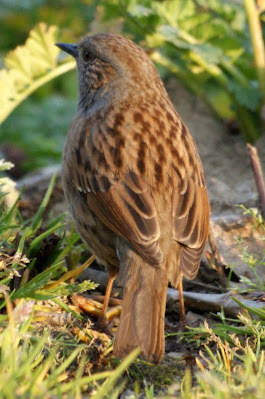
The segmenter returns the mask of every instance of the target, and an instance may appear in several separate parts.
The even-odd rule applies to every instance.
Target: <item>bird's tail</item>
[[[165,344],[164,333],[164,322],[168,281],[167,275],[166,271],[162,268],[153,267],[146,263],[136,253],[131,253],[129,261],[126,265],[122,264],[126,270],[122,270],[124,291],[122,309],[120,321],[114,344],[114,355],[122,358],[132,351],[136,347],[140,348],[142,357],[151,362],[160,362],[163,356]]]

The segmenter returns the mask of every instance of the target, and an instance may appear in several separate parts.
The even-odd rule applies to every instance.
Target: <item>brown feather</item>
[[[114,275],[118,272],[123,281],[124,295],[121,319],[114,346],[115,353],[123,358],[133,347],[140,346],[143,357],[152,361],[160,361],[164,352],[164,319],[167,285],[169,280],[176,287],[183,275],[189,278],[195,278],[208,234],[210,210],[203,172],[196,146],[187,128],[175,110],[153,64],[143,50],[130,41],[118,35],[100,34],[85,37],[80,44],[70,50],[76,55],[79,78],[79,95],[78,110],[69,130],[63,158],[63,182],[66,195],[78,230],[88,246],[108,268],[110,274]],[[72,47],[67,45],[66,50]]]
[[[87,194],[87,202],[88,206],[102,222],[106,224],[111,230],[116,231],[118,235],[124,237],[133,248],[149,263],[156,267],[160,267],[164,263],[164,258],[160,248],[158,240],[160,236],[160,230],[153,201],[152,200],[139,176],[134,175],[134,179],[139,180],[138,189],[139,193],[133,192],[134,186],[130,187],[130,183],[132,179],[129,174],[128,178],[112,186],[108,193]],[[126,195],[126,188],[128,194],[128,188],[132,192],[134,196],[141,205],[140,209],[135,205],[131,206],[131,198]],[[141,192],[139,187],[143,187]]]
[[[123,282],[125,289],[119,326],[115,337],[114,346],[114,354],[119,357],[124,357],[136,347],[140,348],[142,356],[153,362],[157,362],[161,361],[164,351],[164,319],[168,281],[167,273],[162,269],[153,268],[144,263],[142,259],[132,251],[128,251],[125,259],[122,257],[122,264],[125,269],[121,272],[126,276]]]

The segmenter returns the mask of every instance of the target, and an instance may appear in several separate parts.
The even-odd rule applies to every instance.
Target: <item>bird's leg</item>
[[[183,279],[181,275],[179,281],[178,285],[179,299],[179,304],[180,322],[180,327],[183,329],[185,327],[186,323],[185,309],[183,293]]]
[[[106,316],[107,311],[111,293],[114,281],[117,275],[117,273],[110,273],[105,293],[103,305],[97,322],[96,325],[98,330],[103,332],[108,335],[112,336],[113,335],[109,327],[108,322]]]
[[[109,277],[106,289],[105,294],[104,300],[101,312],[100,318],[105,319],[110,297],[113,285],[115,279],[117,274],[109,274]]]

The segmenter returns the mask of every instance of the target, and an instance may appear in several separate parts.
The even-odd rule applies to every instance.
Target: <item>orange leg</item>
[[[109,277],[106,289],[104,300],[101,312],[101,318],[105,318],[108,306],[111,293],[114,281],[116,277],[116,274],[112,275],[109,275]]]
[[[180,320],[180,324],[181,328],[184,328],[186,324],[185,309],[183,293],[183,283],[182,276],[181,276],[178,284],[179,300],[179,304]]]

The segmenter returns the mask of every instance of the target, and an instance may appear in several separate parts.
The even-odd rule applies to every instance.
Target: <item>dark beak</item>
[[[78,45],[74,44],[60,43],[56,43],[55,45],[64,51],[68,53],[74,57],[75,58],[77,58],[78,54],[78,49],[77,51]]]

